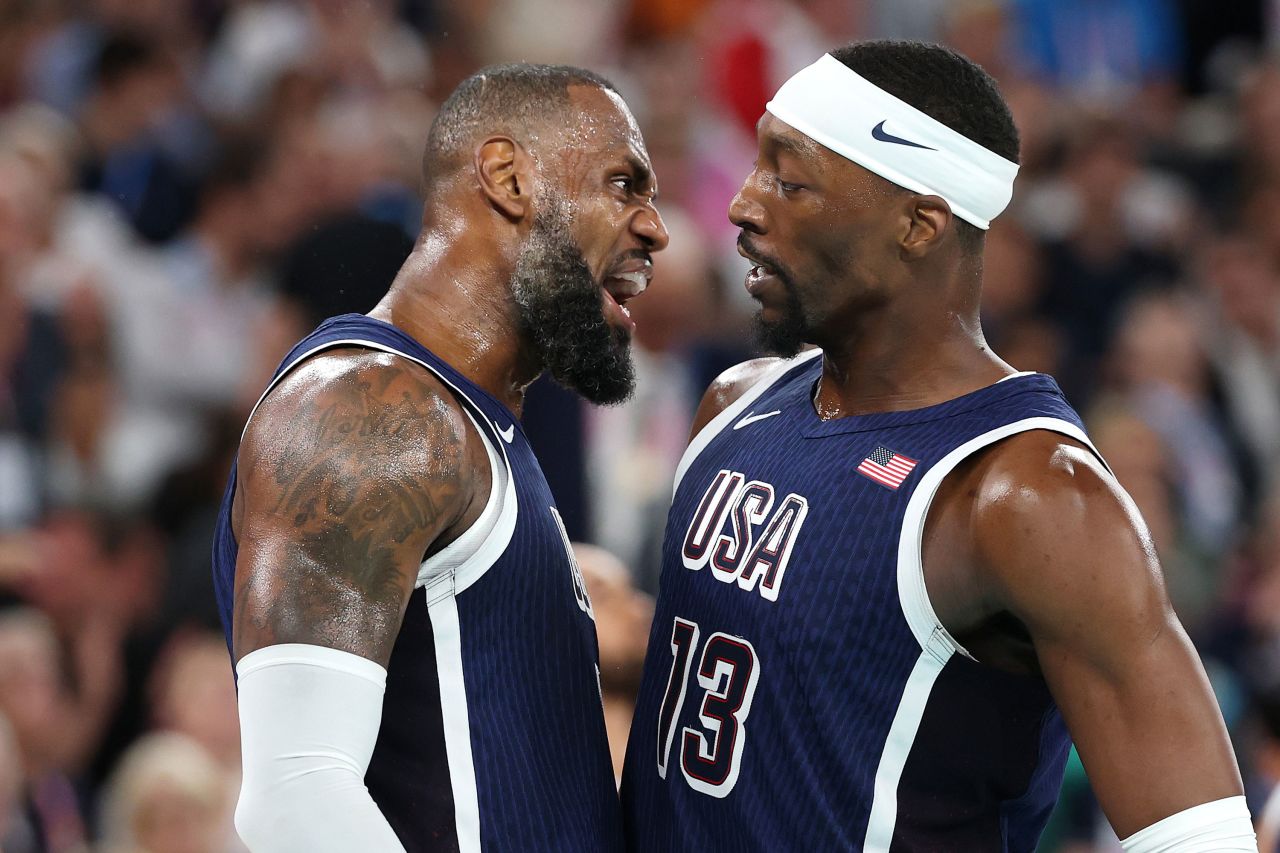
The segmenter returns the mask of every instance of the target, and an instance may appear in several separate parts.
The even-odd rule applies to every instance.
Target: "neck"
[[[520,416],[526,388],[541,373],[541,366],[522,343],[516,308],[510,295],[509,282],[513,263],[510,253],[485,236],[475,236],[481,229],[470,229],[464,237],[434,229],[424,232],[389,291],[369,315],[397,326]]]
[[[933,287],[918,279],[894,290],[904,296],[863,312],[829,342],[820,343],[824,352],[822,378],[814,406],[823,420],[877,412],[908,410],[938,404],[986,386],[1015,371],[990,350],[980,326],[977,295],[981,272],[980,261],[975,269],[962,267],[941,287]]]

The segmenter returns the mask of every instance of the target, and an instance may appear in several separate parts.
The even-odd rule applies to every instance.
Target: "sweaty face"
[[[754,324],[761,343],[767,350],[790,358],[808,343],[824,345],[847,336],[861,313],[885,298],[885,274],[896,254],[890,203],[900,190],[814,142],[768,113],[759,122],[757,163],[729,207],[729,217],[740,229],[738,251],[753,264],[744,285],[761,307]]]
[[[554,196],[535,220],[519,256],[512,278],[512,292],[516,302],[522,327],[544,366],[556,381],[594,403],[609,404],[625,401],[634,390],[634,368],[630,354],[630,331],[624,326],[615,326],[605,319],[603,285],[593,275],[581,250],[571,233],[566,202]]]
[[[653,203],[656,191],[647,154],[634,119],[616,94],[592,87],[572,87],[571,98],[582,113],[577,127],[565,128],[539,190],[540,203],[513,273],[512,288],[525,334],[553,378],[593,402],[607,404],[627,400],[635,385],[629,346],[634,325],[625,303],[645,291],[652,274],[651,254],[665,247],[669,237]]]

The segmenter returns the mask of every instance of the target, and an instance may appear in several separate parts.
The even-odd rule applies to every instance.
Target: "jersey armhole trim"
[[[943,661],[955,652],[976,661],[974,656],[958,642],[940,622],[929,598],[925,581],[922,557],[924,527],[931,504],[942,482],[963,460],[982,449],[1011,436],[1028,431],[1043,430],[1058,433],[1080,442],[1094,454],[1110,474],[1111,468],[1081,428],[1067,420],[1042,416],[1020,420],[981,434],[954,449],[925,472],[908,503],[902,525],[898,550],[897,581],[900,606],[910,629],[923,650]]]
[[[451,543],[421,563],[415,586],[426,587],[429,604],[440,595],[458,593],[470,586],[494,563],[506,548],[513,534],[518,511],[518,500],[513,476],[501,457],[501,453],[465,405],[464,410],[472,422],[484,445],[491,472],[491,485],[485,507],[475,521]]]
[[[739,397],[709,421],[691,440],[682,457],[676,470],[672,492],[673,496],[687,470],[696,458],[725,427],[777,382],[783,375],[798,366],[822,354],[821,349],[814,349],[782,362],[770,368]]]
[[[478,405],[450,379],[426,361],[386,344],[362,338],[345,338],[320,344],[299,355],[272,380],[253,407],[245,426],[245,433],[254,414],[274,387],[306,359],[326,350],[346,346],[356,346],[398,356],[423,367],[448,388],[474,426],[485,447],[491,467],[491,484],[489,497],[480,517],[451,544],[420,564],[415,588],[427,586],[429,600],[439,595],[460,593],[480,579],[507,548],[516,526],[518,507],[513,471],[505,449],[496,439],[496,431]],[[498,514],[490,532],[474,545],[474,552],[466,556],[459,555],[473,540],[466,535],[489,518],[496,506]],[[445,554],[457,565],[452,570],[441,570],[437,577],[431,576]],[[465,545],[454,548],[465,539]]]

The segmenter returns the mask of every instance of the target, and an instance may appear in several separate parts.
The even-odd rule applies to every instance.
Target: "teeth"
[[[637,271],[636,272],[622,273],[610,276],[610,285],[609,289],[612,295],[630,298],[636,296],[644,292],[648,284],[648,278],[643,272]]]

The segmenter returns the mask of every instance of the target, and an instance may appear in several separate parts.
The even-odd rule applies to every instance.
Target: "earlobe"
[[[484,141],[476,150],[475,166],[481,190],[490,203],[507,218],[517,222],[528,213],[530,195],[529,191],[531,159],[519,144],[507,137],[494,137]]]
[[[910,257],[923,257],[933,251],[942,244],[946,235],[952,227],[953,214],[945,201],[936,196],[914,196],[907,233],[902,243],[904,252]]]

